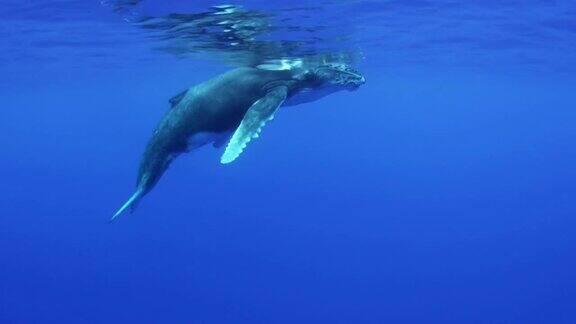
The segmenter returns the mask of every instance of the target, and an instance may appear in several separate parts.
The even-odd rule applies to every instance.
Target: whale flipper
[[[286,99],[288,91],[287,86],[279,86],[269,91],[266,96],[258,100],[249,108],[240,124],[234,133],[221,158],[221,163],[226,164],[230,163],[236,159],[243,151],[252,138],[257,138],[262,128],[268,120],[272,120],[276,111]]]

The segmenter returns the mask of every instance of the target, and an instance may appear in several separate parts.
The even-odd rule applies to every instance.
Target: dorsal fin
[[[176,107],[175,106],[185,97],[188,90],[184,90],[176,95],[170,99],[169,98],[170,108]]]

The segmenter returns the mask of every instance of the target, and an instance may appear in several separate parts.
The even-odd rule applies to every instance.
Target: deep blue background
[[[108,225],[109,216],[132,194],[139,157],[153,128],[168,106],[167,99],[187,87],[226,70],[224,66],[209,62],[168,60],[153,64],[129,63],[118,69],[91,66],[53,69],[3,65],[0,148],[0,323],[505,323],[576,323],[576,237],[576,110],[576,82],[566,71],[543,73],[502,72],[489,69],[439,68],[427,65],[378,69],[370,57],[359,65],[369,82],[356,93],[339,93],[312,104],[284,109],[235,163],[225,167],[218,163],[221,151],[207,147],[178,159],[136,212]]]

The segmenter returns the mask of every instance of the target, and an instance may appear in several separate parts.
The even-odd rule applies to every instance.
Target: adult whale
[[[221,163],[226,164],[235,160],[241,153],[252,138],[256,138],[267,121],[271,120],[279,107],[299,104],[313,101],[340,90],[355,90],[365,82],[365,77],[344,63],[330,63],[308,69],[268,70],[247,67],[235,69],[191,88],[170,99],[171,107],[154,131],[142,157],[138,174],[136,190],[129,200],[113,215],[111,222],[129,208],[133,209],[137,202],[153,188],[175,157],[182,153],[195,149],[206,144],[213,143],[215,147],[220,147],[229,139],[228,144],[221,158]]]

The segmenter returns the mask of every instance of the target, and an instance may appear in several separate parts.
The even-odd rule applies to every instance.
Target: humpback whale
[[[136,190],[128,200],[112,217],[111,222],[128,209],[133,209],[141,198],[151,191],[172,162],[178,155],[212,143],[216,148],[228,142],[221,158],[221,163],[226,164],[231,163],[240,155],[251,140],[258,137],[263,126],[272,119],[280,106],[290,106],[315,101],[332,93],[343,90],[354,91],[365,83],[365,78],[357,71],[343,63],[327,63],[306,69],[270,70],[247,67],[235,69],[183,91],[169,100],[170,108],[153,132],[141,160],[137,177]]]

